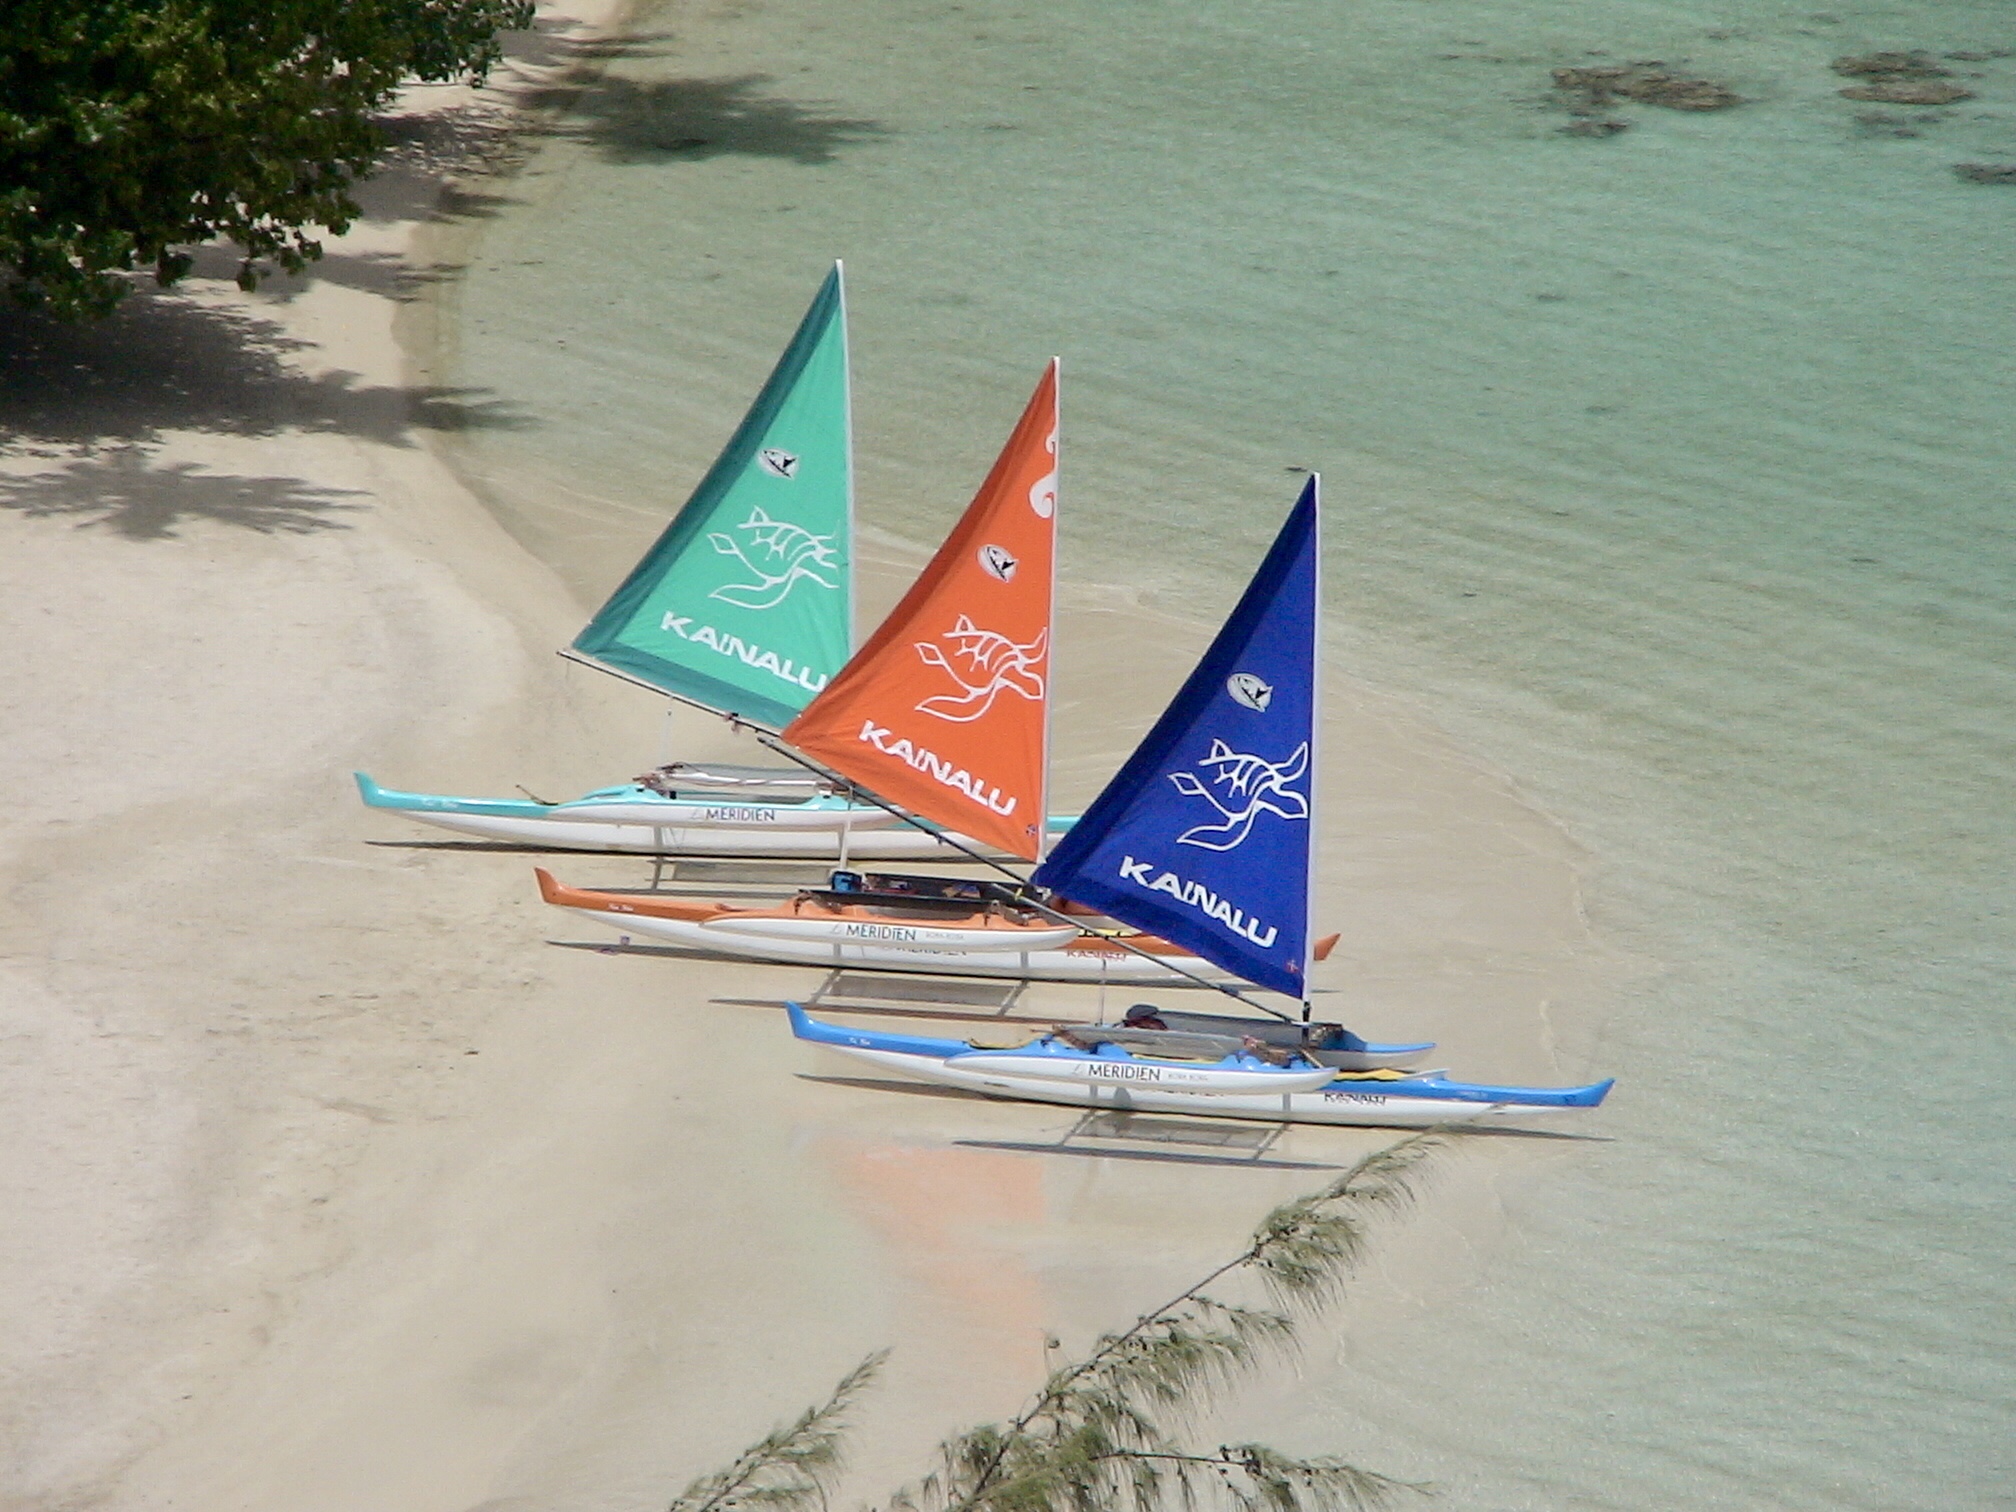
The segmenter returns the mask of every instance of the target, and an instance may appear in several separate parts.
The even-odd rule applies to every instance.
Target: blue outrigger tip
[[[1593,1107],[1601,1104],[1615,1084],[1615,1078],[1608,1078],[1600,1082],[1579,1087],[1554,1089],[1544,1088],[1472,1086],[1467,1084],[1449,1083],[1451,1087],[1463,1087],[1465,1093],[1502,1094],[1488,1100],[1532,1106]]]
[[[969,1052],[974,1048],[968,1041],[884,1033],[876,1031],[854,1030],[824,1023],[811,1018],[799,1003],[787,1001],[785,1005],[794,1035],[806,1042],[859,1049],[868,1049],[940,1058]]]

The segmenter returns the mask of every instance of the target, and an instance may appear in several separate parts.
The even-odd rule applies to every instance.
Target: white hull
[[[858,834],[906,826],[897,816],[882,810],[793,804],[706,802],[604,799],[558,806],[551,820],[610,825],[636,825],[683,830],[710,829],[739,833],[751,830],[772,830],[836,834],[843,829]]]
[[[996,948],[951,948],[941,943],[833,938],[784,938],[728,929],[719,924],[586,909],[569,910],[624,934],[648,936],[687,947],[755,959],[830,967],[864,967],[935,974],[1168,986],[1184,984],[1182,974],[1130,955],[1108,955],[1066,951],[1057,947],[1016,950]],[[1233,979],[1194,957],[1180,957],[1185,968],[1220,981]],[[1058,936],[1046,931],[1043,938],[1054,941]]]
[[[1263,1122],[1418,1128],[1528,1114],[1560,1112],[1559,1108],[1403,1096],[1385,1092],[1378,1083],[1353,1083],[1335,1090],[1265,1095],[1209,1095],[998,1076],[957,1066],[956,1061],[915,1054],[828,1044],[826,1049],[921,1082],[952,1086],[1000,1098],[1124,1112],[1148,1112],[1220,1117]]]
[[[1165,1091],[1188,1097],[1254,1096],[1278,1099],[1281,1095],[1315,1090],[1335,1079],[1335,1068],[1263,1069],[1143,1059],[1131,1056],[1109,1059],[1006,1051],[977,1051],[940,1062],[947,1070],[977,1076],[984,1082],[1018,1084],[1028,1081],[1057,1084],[1082,1090]]]
[[[770,825],[740,827],[597,822],[579,819],[552,819],[398,809],[400,816],[477,838],[527,846],[588,851],[698,856],[781,857],[837,861],[840,857],[840,835],[834,830],[785,829]],[[855,830],[846,843],[848,860],[957,859],[961,853],[928,833],[906,826],[893,829]]]
[[[823,946],[830,944],[863,944],[941,953],[998,952],[1008,931],[998,928],[944,926],[842,917],[775,917],[731,915],[702,922],[699,927],[708,938],[742,943],[807,942]],[[1052,950],[1077,937],[1077,931],[1069,926],[1017,929],[1012,937],[1024,954]]]

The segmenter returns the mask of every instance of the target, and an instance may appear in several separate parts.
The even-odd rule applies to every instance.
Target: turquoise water
[[[1952,163],[2016,160],[2016,58],[1950,63],[1978,98],[1936,112],[1842,101],[1829,59],[1874,48],[2016,48],[2008,5],[1775,5],[1066,0],[1050,5],[771,2],[666,9],[521,174],[457,295],[456,381],[493,390],[502,424],[467,439],[507,518],[591,598],[616,579],[732,426],[834,254],[849,258],[863,516],[921,541],[966,497],[1050,353],[1065,357],[1071,574],[1215,614],[1293,496],[1288,466],[1321,466],[1329,483],[1331,636],[1344,666],[1410,696],[1563,819],[1601,860],[1589,901],[1603,932],[1659,965],[1616,1006],[1601,1051],[1623,1083],[1603,1131],[1521,1208],[1482,1288],[1338,1371],[1315,1366],[1287,1433],[1441,1485],[1452,1508],[1967,1508],[2016,1505],[2016,1207],[2011,1112],[2016,739],[2016,190],[1960,182]],[[1630,131],[1602,141],[1562,136],[1551,67],[1654,57],[1729,83],[1751,103],[1716,115],[1622,106]]]

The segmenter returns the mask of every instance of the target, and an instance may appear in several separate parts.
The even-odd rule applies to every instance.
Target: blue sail
[[[1313,474],[1245,594],[1199,664],[1144,741],[1034,875],[1038,884],[1175,943],[1260,986],[1306,999],[1319,605],[1318,481]]]

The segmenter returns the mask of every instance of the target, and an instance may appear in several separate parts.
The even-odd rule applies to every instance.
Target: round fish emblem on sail
[[[1274,691],[1273,687],[1254,674],[1241,672],[1233,674],[1226,682],[1226,691],[1234,701],[1257,712],[1266,713]]]
[[[759,464],[767,471],[780,478],[791,479],[795,477],[799,466],[800,458],[791,452],[776,448],[763,448],[758,455]]]
[[[982,546],[978,554],[978,562],[982,569],[998,581],[1005,583],[1012,581],[1020,561],[999,545],[988,544]]]

